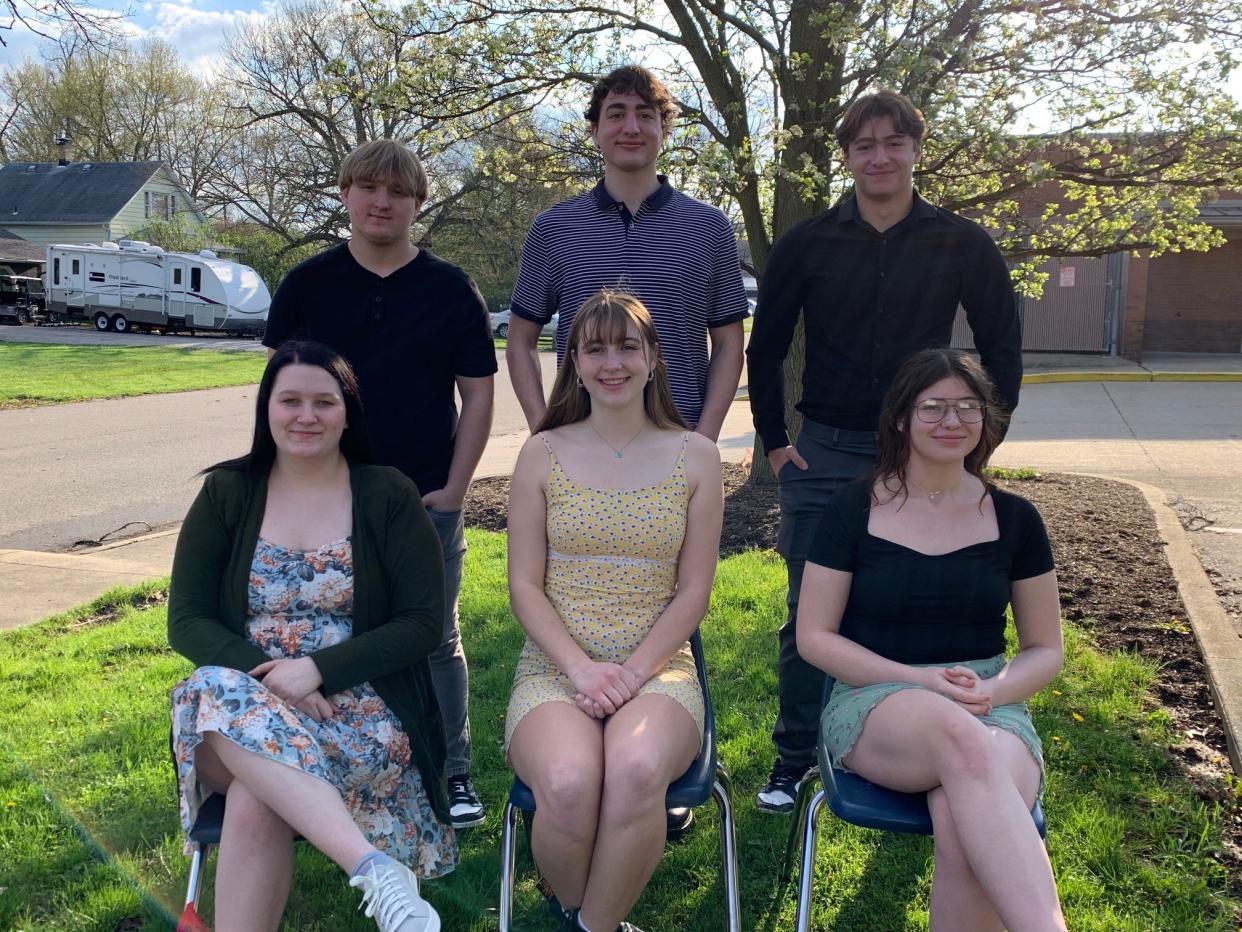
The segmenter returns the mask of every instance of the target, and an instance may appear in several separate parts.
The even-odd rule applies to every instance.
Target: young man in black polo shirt
[[[839,486],[867,472],[875,458],[875,434],[880,404],[901,361],[922,348],[948,344],[958,304],[965,309],[981,359],[1010,410],[1016,405],[1022,372],[1021,333],[1010,276],[1003,257],[989,235],[977,224],[929,204],[915,192],[912,179],[926,129],[922,115],[903,94],[881,91],[859,98],[844,115],[836,135],[854,182],[854,193],[829,210],[790,229],[773,247],[761,285],[757,312],[748,349],[750,399],[755,426],[779,482],[781,511],[778,545],[788,571],[787,619],[779,633],[779,713],[772,736],[779,758],[757,800],[761,810],[790,812],[798,783],[814,758],[824,674],[798,657],[795,628],[799,590],[807,552],[826,501]],[[796,408],[805,416],[796,447],[789,444],[784,411],[783,366],[799,314],[805,318],[806,350],[801,399]]]
[[[298,265],[288,273],[273,298],[264,343],[273,349],[290,338],[314,339],[333,347],[353,365],[359,381],[374,462],[398,468],[415,482],[440,537],[444,558],[446,609],[443,642],[429,661],[448,739],[447,773],[453,824],[459,828],[482,823],[485,811],[470,781],[470,736],[467,710],[468,670],[459,635],[457,606],[465,547],[462,502],[491,430],[496,362],[487,306],[466,272],[411,244],[409,230],[427,196],[427,178],[415,154],[392,139],[364,143],[348,155],[339,169],[339,188],[350,219],[351,239]],[[462,396],[459,416],[454,390]]]

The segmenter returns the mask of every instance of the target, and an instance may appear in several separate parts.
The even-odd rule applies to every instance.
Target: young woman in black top
[[[1042,786],[1042,754],[1024,702],[1051,681],[1063,663],[1057,583],[1048,540],[1038,514],[1030,502],[992,487],[981,472],[1001,435],[1005,414],[995,405],[988,377],[966,353],[939,348],[915,354],[898,370],[880,417],[877,464],[871,476],[840,490],[828,506],[809,556],[802,585],[797,636],[800,655],[838,680],[821,719],[821,738],[834,762],[879,785],[905,792],[926,791],[934,828],[935,865],[930,914],[931,929],[1065,930],[1048,856],[1029,812]],[[1020,650],[1008,661],[1004,654],[1005,608],[1012,605]]]

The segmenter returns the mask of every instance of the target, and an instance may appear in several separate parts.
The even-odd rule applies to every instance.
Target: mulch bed
[[[1072,475],[1046,474],[1037,479],[999,483],[1034,502],[1040,510],[1053,543],[1064,617],[1089,631],[1101,648],[1134,651],[1161,664],[1154,699],[1165,709],[1183,740],[1166,751],[1204,799],[1221,803],[1228,814],[1221,860],[1228,867],[1235,893],[1242,896],[1242,817],[1229,791],[1229,770],[1224,733],[1207,687],[1206,673],[1150,509],[1139,491],[1123,483]],[[726,502],[721,545],[722,557],[750,548],[774,548],[779,515],[774,486],[748,485],[745,466],[724,464]],[[465,504],[465,518],[469,526],[501,531],[507,527],[508,477],[475,480]]]

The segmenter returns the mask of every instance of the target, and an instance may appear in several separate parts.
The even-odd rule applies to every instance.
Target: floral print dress
[[[187,835],[207,792],[197,782],[194,753],[205,732],[215,731],[246,750],[310,774],[333,785],[370,842],[426,879],[447,874],[456,866],[457,852],[453,829],[436,818],[411,755],[408,738],[398,718],[366,682],[329,697],[337,712],[320,723],[280,699],[249,674],[217,665],[199,668],[172,690],[173,745],[178,776],[181,820]],[[352,549],[349,537],[305,552],[259,539],[251,569],[246,637],[272,658],[296,658],[344,641],[351,636],[353,601]]]

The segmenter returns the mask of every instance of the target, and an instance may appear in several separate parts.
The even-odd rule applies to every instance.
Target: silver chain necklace
[[[624,444],[619,448],[615,448],[601,435],[588,418],[586,422],[590,428],[606,447],[611,450],[615,459],[623,459],[623,453],[646,429],[646,422],[641,426],[639,431]]]

